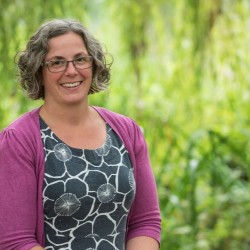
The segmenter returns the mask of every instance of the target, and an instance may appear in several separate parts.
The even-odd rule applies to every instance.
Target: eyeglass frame
[[[65,71],[67,68],[69,63],[72,62],[76,70],[77,68],[78,70],[91,68],[93,66],[92,62],[93,64],[93,57],[91,56],[80,56],[82,57],[78,57],[72,60],[62,60],[60,59],[56,60],[52,60],[46,61],[41,64],[42,67],[47,66],[47,67],[49,71],[49,72],[53,73],[57,73]],[[57,62],[57,61],[66,63],[64,69],[59,71],[51,71],[51,69],[49,65],[49,63],[56,62]],[[89,62],[91,63],[90,66],[89,66],[85,68],[78,68],[78,66],[74,63],[78,62],[76,61],[83,58],[88,58]]]

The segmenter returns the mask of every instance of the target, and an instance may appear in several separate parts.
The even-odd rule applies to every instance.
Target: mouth
[[[70,82],[62,83],[61,86],[68,88],[74,88],[80,86],[82,83],[82,81],[78,81],[76,82]]]

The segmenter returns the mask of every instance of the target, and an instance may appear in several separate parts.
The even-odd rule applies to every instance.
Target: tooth
[[[71,88],[69,87],[75,87],[79,85],[80,85],[81,82],[75,82],[73,83],[66,83],[62,84],[63,86]]]

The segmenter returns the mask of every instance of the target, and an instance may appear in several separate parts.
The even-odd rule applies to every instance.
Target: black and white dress
[[[43,141],[45,153],[45,171],[43,195],[45,233],[45,249],[52,250],[124,250],[128,214],[135,196],[135,183],[133,169],[128,153],[123,143],[116,133],[106,123],[107,134],[105,143],[99,148],[94,150],[73,148],[67,145],[59,139],[40,117],[41,131],[41,136]]]

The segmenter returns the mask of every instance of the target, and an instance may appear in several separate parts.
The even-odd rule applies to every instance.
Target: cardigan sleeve
[[[143,134],[142,133],[140,128],[134,123],[134,132],[133,148],[135,160],[135,168],[136,190],[136,194],[133,206],[129,217],[128,224],[128,229],[127,240],[135,237],[142,236],[146,236],[151,237],[155,239],[160,243],[161,224],[161,219],[158,198],[157,190],[155,181],[153,173],[150,162],[148,148]]]
[[[28,142],[27,138],[20,132],[14,129],[7,129],[0,133],[0,249],[13,250],[27,250],[39,245],[36,240],[35,234],[36,232],[37,210],[37,181],[35,173],[34,158],[34,151]]]

